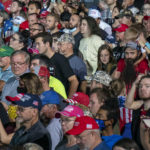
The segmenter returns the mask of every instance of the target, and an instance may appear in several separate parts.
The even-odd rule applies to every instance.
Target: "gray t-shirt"
[[[63,134],[61,126],[60,119],[55,118],[53,119],[52,119],[47,127],[47,129],[50,134],[52,142],[52,150],[55,150],[55,148],[60,141],[62,140],[63,136]]]

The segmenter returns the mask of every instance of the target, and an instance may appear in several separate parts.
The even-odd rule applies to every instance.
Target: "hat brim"
[[[125,32],[127,30],[125,29],[117,28],[115,29],[114,30],[114,31],[121,32]]]
[[[77,128],[73,128],[67,132],[67,134],[74,135],[78,135],[82,133],[85,129],[84,129],[80,127],[75,127]]]
[[[68,117],[74,117],[72,116],[66,111],[61,111],[63,112],[58,112],[55,114],[55,118],[60,118],[61,116],[62,115]]]
[[[7,100],[14,103],[17,101],[20,101],[20,97],[14,96],[16,97],[7,96],[5,97],[6,99]],[[25,94],[21,93],[19,95],[23,96]]]

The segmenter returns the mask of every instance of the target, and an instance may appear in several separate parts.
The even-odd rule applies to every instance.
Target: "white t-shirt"
[[[99,27],[105,31],[108,35],[112,35],[112,29],[110,25],[105,22],[101,20],[100,21]]]

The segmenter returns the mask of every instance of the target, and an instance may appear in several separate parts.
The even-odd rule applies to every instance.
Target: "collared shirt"
[[[0,80],[2,80],[6,82],[8,82],[6,81],[14,75],[11,70],[11,66],[10,66],[5,70],[3,71],[1,67],[0,70]]]
[[[18,76],[14,76],[10,78],[9,78],[4,87],[3,88],[1,98],[1,100],[7,104],[8,105],[11,103],[5,99],[7,98],[4,97],[9,96],[14,97],[18,94],[17,89],[17,88],[19,85],[19,77]],[[30,69],[26,70],[27,71],[23,73],[27,73],[30,71],[28,70]]]
[[[102,142],[93,149],[94,150],[111,150],[104,141]]]
[[[45,128],[40,121],[37,121],[32,127],[27,130],[26,131],[24,126],[23,126],[16,131],[10,143],[10,146],[24,145],[23,144],[31,142],[31,143],[35,143],[41,146],[45,150],[51,150],[51,140],[50,136],[48,132]]]
[[[112,11],[108,8],[106,9],[101,12],[102,18],[102,20],[111,25],[113,22],[112,15]]]

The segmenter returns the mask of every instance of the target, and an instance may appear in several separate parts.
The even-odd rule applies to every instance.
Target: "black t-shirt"
[[[83,37],[81,33],[79,31],[74,37],[75,41],[74,48],[73,46],[74,54],[77,55],[78,55],[79,51],[79,47],[80,41]]]
[[[50,69],[50,74],[57,78],[62,82],[65,87],[67,93],[68,93],[69,85],[68,78],[72,76],[73,74],[74,76],[74,74],[70,66],[67,58],[66,58],[62,55],[58,53],[56,53],[50,58],[49,71]]]

